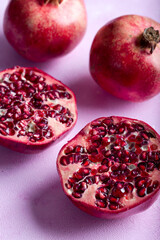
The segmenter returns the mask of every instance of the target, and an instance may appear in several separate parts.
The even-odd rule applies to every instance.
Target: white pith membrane
[[[64,190],[66,193],[73,201],[92,206],[95,208],[108,211],[123,211],[137,205],[146,199],[159,189],[160,177],[160,139],[152,128],[143,122],[137,120],[118,117],[112,117],[108,118],[101,118],[90,123],[77,135],[62,148],[58,158],[58,168],[61,178]],[[101,142],[100,146],[96,147],[98,154],[91,154],[89,148],[95,141],[98,135],[98,131],[95,126],[97,121],[97,128],[105,125],[105,134],[103,133],[103,137],[99,138]],[[109,133],[108,126],[103,122],[105,119],[113,121],[112,124],[117,130],[120,122],[125,127],[121,132]],[[109,159],[110,165],[104,164],[109,167],[103,172],[99,172],[98,168],[101,166],[104,159]],[[121,155],[117,156],[118,152],[125,152],[125,153],[129,152],[128,159]],[[79,173],[83,169],[90,169],[87,175]],[[76,152],[76,146],[80,148],[79,146],[83,147],[83,152]],[[75,164],[74,155],[82,155]],[[83,160],[85,159],[89,159],[89,164],[85,167]],[[88,183],[88,178],[96,179],[93,183]],[[138,125],[140,130],[134,130],[133,126]],[[148,154],[146,158],[141,156],[146,152]],[[113,180],[113,184],[109,186],[109,181]],[[132,159],[130,153],[134,154],[137,153]],[[117,192],[113,190],[118,188],[119,185],[119,191]],[[69,152],[67,152],[69,148],[74,149]],[[79,174],[81,174],[83,178],[78,178]],[[115,149],[110,146],[114,143]],[[101,151],[103,148],[107,154]],[[117,171],[120,174],[112,174]],[[145,166],[140,167],[140,163]],[[76,189],[76,185],[81,187]],[[128,135],[129,129],[132,129]],[[139,137],[139,136],[141,136],[142,142]],[[133,187],[128,188],[129,185]],[[104,175],[104,181],[102,180]],[[98,127],[98,122],[100,123]]]
[[[76,120],[76,103],[72,91],[67,88],[64,84],[45,73],[34,68],[26,68],[16,67],[13,69],[8,69],[0,73],[0,138],[6,138],[12,141],[13,139],[17,142],[23,142],[30,145],[42,145],[54,140],[73,126]]]

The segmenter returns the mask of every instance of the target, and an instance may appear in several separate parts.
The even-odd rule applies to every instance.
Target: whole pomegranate
[[[111,117],[103,117],[95,120],[87,125],[70,141],[61,149],[57,161],[57,166],[63,189],[65,193],[77,207],[86,212],[97,217],[108,218],[116,218],[128,216],[137,213],[146,209],[155,201],[158,196],[160,188],[160,136],[146,123],[138,120],[115,116]]]
[[[35,152],[46,147],[47,146],[73,127],[75,125],[77,118],[77,111],[74,93],[66,86],[59,81],[38,69],[32,68],[16,67],[12,69],[7,69],[1,72],[0,73],[0,144],[13,150],[21,152]]]
[[[90,71],[92,76],[99,85],[104,89],[115,96],[126,100],[135,101],[143,101],[154,96],[160,92],[160,45],[158,44],[160,40],[159,29],[160,31],[160,24],[149,18],[136,15],[125,15],[127,16],[122,16],[115,19],[103,26],[97,33],[93,41],[90,52]]]
[[[85,32],[86,26],[86,12],[83,0],[15,0],[11,0],[6,10],[4,18],[4,32],[10,44],[17,50],[19,54],[30,60],[39,62],[44,61],[57,56],[65,54],[69,52],[79,43],[83,36]]]

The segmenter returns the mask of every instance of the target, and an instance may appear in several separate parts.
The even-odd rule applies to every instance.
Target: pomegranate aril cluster
[[[56,100],[63,99],[69,100],[73,97],[67,92],[65,87],[59,84],[47,84],[45,78],[32,70],[20,68],[18,68],[12,73],[6,73],[1,77],[0,82],[0,134],[4,136],[12,136],[16,134],[18,138],[19,137],[24,136],[28,137],[29,141],[33,142],[42,141],[53,137],[54,133],[51,127],[48,123],[48,118],[53,118],[62,124],[65,124],[68,128],[73,122],[72,114],[69,109],[57,103]]]
[[[73,195],[76,198],[81,198],[87,189],[89,189],[90,185],[97,184],[97,189],[95,193],[95,205],[100,208],[107,208],[111,210],[117,210],[125,206],[125,201],[134,198],[135,195],[141,198],[151,193],[158,188],[159,184],[157,180],[152,179],[152,174],[154,170],[160,171],[160,151],[154,141],[155,137],[153,133],[149,131],[143,126],[135,121],[136,122],[130,122],[129,120],[125,120],[119,123],[116,123],[113,118],[105,118],[91,123],[87,130],[89,131],[89,135],[87,139],[87,146],[75,145],[76,146],[69,145],[64,149],[64,153],[60,160],[60,164],[65,167],[71,164],[77,164],[80,166],[78,171],[74,172],[68,179],[65,186],[69,193]]]

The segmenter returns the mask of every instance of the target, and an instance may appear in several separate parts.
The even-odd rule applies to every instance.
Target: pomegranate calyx
[[[43,2],[45,5],[49,4],[53,4],[57,6],[57,5],[61,4],[63,0],[43,0]]]
[[[155,30],[152,26],[148,28],[145,28],[142,37],[143,35],[142,40],[142,44],[148,47],[150,47],[150,53],[152,54],[156,47],[157,43],[159,43],[160,41],[160,37],[159,30]]]

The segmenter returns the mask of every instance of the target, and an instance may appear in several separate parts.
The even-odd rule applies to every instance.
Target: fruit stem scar
[[[142,35],[141,43],[145,46],[150,47],[150,53],[152,54],[155,49],[157,45],[158,42],[159,44],[160,40],[160,37],[159,30],[155,30],[151,25],[151,27],[144,29],[144,31]]]
[[[61,4],[63,0],[43,0],[44,4],[46,4],[46,5],[50,3],[52,3],[56,5],[57,5]]]

